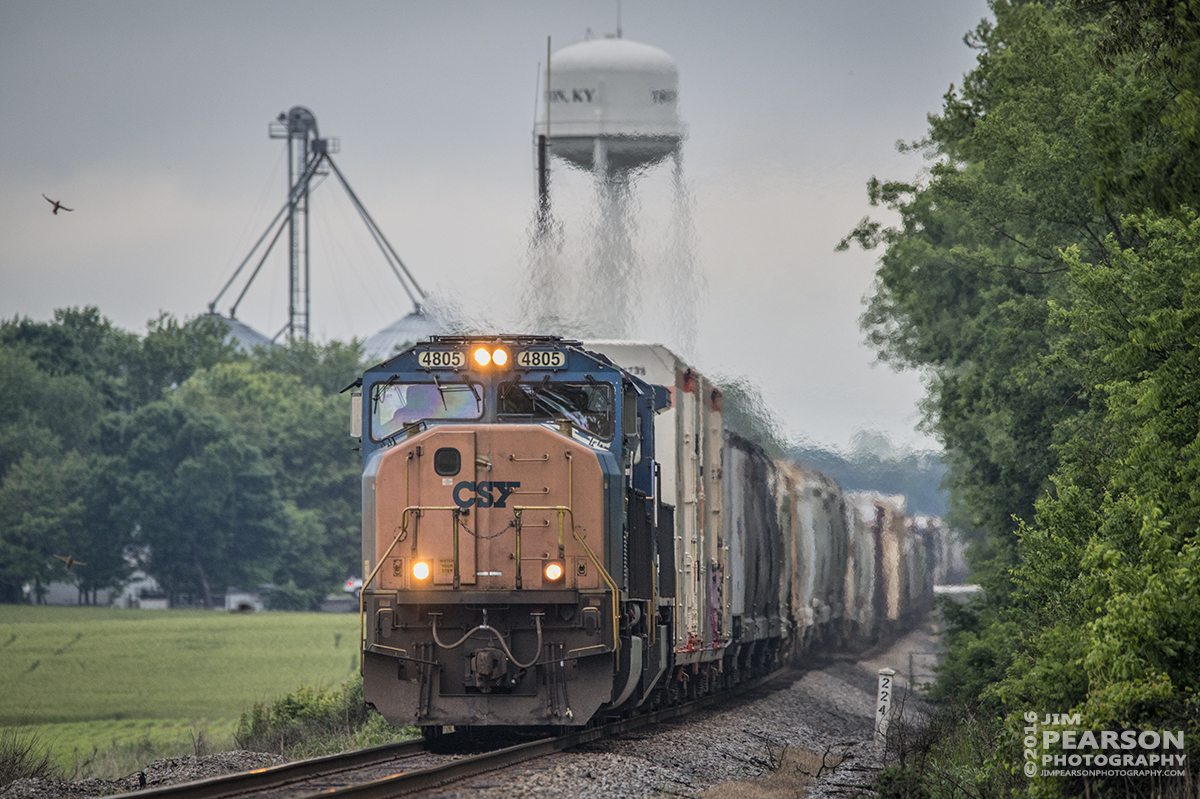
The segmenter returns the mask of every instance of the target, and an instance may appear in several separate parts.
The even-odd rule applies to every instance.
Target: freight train
[[[361,439],[363,506],[361,636],[365,699],[393,724],[419,726],[429,738],[454,728],[565,728],[717,691],[802,657],[816,640],[863,644],[919,616],[929,607],[942,530],[936,520],[916,522],[885,496],[844,494],[835,481],[800,464],[773,460],[758,445],[724,429],[721,390],[662,346],[616,342],[583,343],[558,337],[517,335],[488,337],[434,336],[367,370],[353,388],[352,434]]]

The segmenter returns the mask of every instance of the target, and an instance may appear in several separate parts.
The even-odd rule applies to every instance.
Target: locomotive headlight
[[[430,566],[428,562],[422,561],[418,561],[414,563],[412,571],[414,578],[418,581],[423,581],[429,578],[430,572]]]
[[[543,572],[546,583],[558,584],[563,581],[565,574],[564,564],[561,561],[553,560],[545,563]]]
[[[505,367],[510,360],[510,356],[506,349],[499,347],[492,349],[482,346],[474,350],[472,357],[478,366],[483,367],[487,367],[491,365],[498,367]]]

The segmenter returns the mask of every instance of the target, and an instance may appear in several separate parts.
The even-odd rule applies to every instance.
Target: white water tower
[[[667,319],[680,350],[696,339],[697,284],[691,245],[689,206],[682,171],[682,142],[686,134],[678,109],[678,69],[673,57],[656,47],[616,35],[576,42],[551,53],[548,40],[546,88],[534,132],[537,144],[538,204],[523,313],[535,330],[549,329],[575,337],[623,339],[636,335],[649,322]],[[555,219],[550,202],[551,157],[590,176],[594,189],[582,256],[564,256],[563,217]],[[670,164],[665,176],[675,188],[669,227],[659,231],[654,250],[640,237],[636,185],[665,162]]]
[[[684,135],[677,108],[679,74],[674,60],[661,49],[625,38],[590,39],[562,48],[549,57],[548,91],[536,132],[545,136],[550,153],[580,168],[607,177],[653,165],[676,152]]]

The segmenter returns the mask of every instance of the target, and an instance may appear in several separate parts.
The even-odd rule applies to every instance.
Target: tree
[[[280,539],[286,535],[286,516],[271,473],[258,450],[238,435],[224,419],[210,412],[193,409],[181,403],[160,401],[144,406],[123,425],[118,447],[124,454],[122,515],[137,532],[134,540],[150,548],[148,570],[170,594],[201,597],[205,606],[212,606],[215,589],[238,584],[255,584],[269,579],[275,567]]]
[[[282,549],[277,582],[293,580],[303,589],[319,593],[318,601],[331,586],[358,570],[361,504],[359,464],[349,443],[347,398],[302,383],[297,376],[264,370],[256,363],[226,363],[197,373],[177,393],[176,400],[194,409],[215,413],[232,422],[263,455],[265,464],[274,472],[282,498],[294,508],[296,520],[306,520],[290,528],[295,539]],[[301,557],[300,550],[311,551],[314,546],[320,549],[322,568],[316,571],[311,557]],[[315,352],[312,344],[305,351]]]
[[[278,582],[294,607],[314,607],[331,587],[358,569],[360,496],[357,460],[349,448],[347,399],[337,394],[364,369],[361,344],[299,342],[246,355],[225,340],[227,327],[211,316],[179,321],[166,313],[150,321],[144,338],[117,329],[93,307],[59,310],[49,324],[20,319],[0,322],[0,517],[1,589],[11,601],[26,580],[67,576],[53,556],[63,549],[88,565],[71,571],[85,597],[116,583],[129,572],[125,554],[131,543],[150,548],[148,570],[168,591],[210,604],[215,593],[233,583]]]
[[[41,370],[23,346],[0,344],[0,481],[10,468],[28,452],[49,456],[66,448],[79,446],[87,440],[102,411],[102,402],[94,388],[86,380],[74,375],[55,376]]]
[[[887,494],[905,495],[908,513],[945,516],[947,497],[942,485],[946,475],[946,467],[939,453],[932,451],[917,451],[895,447],[886,434],[873,431],[858,431],[853,438],[849,452],[830,451],[811,444],[793,443],[788,450],[789,458],[807,463],[817,470],[836,479],[844,490],[872,490]]]
[[[86,458],[88,474],[81,493],[84,511],[83,522],[68,540],[67,549],[87,565],[76,570],[75,577],[86,604],[96,604],[98,591],[118,587],[130,574],[133,566],[127,556],[128,549],[133,543],[133,528],[119,511],[123,500],[121,476],[124,461],[117,456],[92,453]]]
[[[31,580],[38,589],[54,578],[82,577],[110,584],[118,576],[104,566],[91,566],[90,551],[83,546],[93,518],[87,507],[92,475],[90,457],[85,454],[92,432],[103,411],[104,400],[87,380],[77,375],[50,375],[38,367],[22,343],[0,343],[0,591],[7,601],[18,601],[22,585]],[[55,554],[71,555],[90,564],[88,569],[67,573]]]
[[[1196,665],[1200,652],[1200,484],[1200,275],[1194,266],[1200,247],[1200,217],[1182,208],[1192,218],[1186,222],[1151,214],[1129,219],[1145,249],[1121,248],[1110,239],[1108,264],[1084,263],[1075,249],[1068,252],[1074,302],[1055,316],[1069,333],[1054,358],[1093,389],[1098,400],[1063,448],[1063,464],[1054,477],[1055,489],[1039,503],[1036,524],[1023,528],[1018,576],[1023,606],[1043,629],[1030,639],[1025,659],[996,690],[1014,703],[1056,702],[1055,707],[1077,706],[1096,724],[1115,724],[1131,718],[1145,724],[1180,724],[1199,734]],[[1075,669],[1074,690],[1048,697],[1047,665]]]
[[[81,308],[56,309],[52,323],[39,323],[26,318],[0,322],[0,345],[16,346],[36,363],[39,369],[52,377],[75,376],[84,380],[92,392],[103,400],[103,406],[108,410],[129,409],[131,404],[129,377],[139,349],[138,336],[117,329],[92,306]]]
[[[1073,247],[1082,261],[1108,267],[1118,251],[1143,247],[1143,226],[1126,226],[1121,215],[1163,202],[1144,180],[1113,181],[1122,168],[1180,150],[1162,125],[1135,129],[1112,124],[1127,109],[1170,96],[1170,68],[1140,69],[1137,58],[1097,58],[1104,37],[1076,7],[993,0],[994,23],[983,21],[967,41],[978,50],[977,67],[947,93],[941,114],[931,116],[928,139],[906,147],[921,152],[931,161],[927,177],[918,183],[869,181],[868,198],[899,213],[900,225],[890,228],[867,218],[842,243],[885,247],[863,323],[868,338],[894,366],[922,369],[930,378],[925,422],[945,446],[955,526],[976,532],[970,555],[976,578],[987,588],[987,604],[957,618],[954,630],[979,658],[982,646],[990,646],[991,674],[1003,673],[1022,646],[1030,645],[1060,609],[1052,603],[1031,614],[1028,597],[1013,599],[1012,571],[1028,554],[1016,531],[1034,519],[1036,503],[1050,488],[1070,444],[1095,429],[1096,386],[1050,356],[1080,342],[1054,320],[1079,298],[1061,251]],[[1063,553],[1066,541],[1042,541],[1048,553]]]
[[[1179,215],[1184,207],[1195,208],[1200,186],[1200,69],[1200,3],[1195,0],[1075,0],[1070,4],[1099,29],[1092,52],[1095,61],[1113,72],[1132,62],[1148,79],[1142,92],[1126,104],[1104,109],[1104,116],[1097,119],[1104,146],[1098,150],[1100,166],[1097,183],[1101,196],[1134,197],[1147,209],[1163,215]]]
[[[131,378],[135,404],[139,406],[162,398],[164,390],[176,388],[197,370],[210,368],[219,363],[235,360],[243,357],[236,344],[226,341],[227,326],[218,319],[208,316],[198,316],[181,323],[165,312],[148,322],[146,335],[142,340]]]
[[[93,306],[55,310],[53,323],[40,323],[26,318],[0,322],[0,345],[15,346],[28,355],[43,372],[55,377],[72,375],[84,379],[94,393],[103,398],[105,408],[110,411],[131,412],[145,404],[162,398],[163,390],[179,385],[195,370],[241,356],[235,344],[225,342],[226,328],[220,321],[207,316],[199,316],[181,323],[169,314],[163,313],[148,322],[148,332],[143,338],[115,327]]]
[[[865,219],[844,242],[886,247],[863,325],[885,359],[932,374],[927,422],[946,445],[954,504],[983,531],[973,558],[989,592],[986,603],[950,615],[951,648],[937,690],[1001,712],[1074,709],[1094,728],[1187,729],[1189,742],[1199,735],[1196,666],[1200,632],[1200,289],[1195,262],[1200,249],[1200,70],[1200,16],[1196,0],[1084,0],[1048,5],[994,0],[995,24],[982,23],[969,41],[979,49],[978,68],[947,94],[942,115],[931,117],[929,139],[914,146],[935,161],[922,184],[870,181],[868,196],[900,213],[899,227]],[[1086,786],[1065,782],[1037,787],[1052,794],[1078,795]],[[1114,794],[1130,786],[1091,783],[1092,795]],[[998,744],[1017,740],[1018,720]]]
[[[44,587],[53,580],[66,578],[66,564],[54,556],[72,557],[71,545],[79,541],[84,521],[84,494],[88,471],[85,459],[74,451],[52,457],[27,453],[11,468],[0,486],[0,583],[15,585],[32,582],[39,602]]]
[[[1118,101],[1126,88],[1089,65],[1086,44],[1059,8],[993,1],[994,24],[982,22],[968,41],[979,50],[977,68],[947,93],[942,114],[930,117],[930,138],[913,146],[933,161],[924,185],[870,180],[869,198],[900,213],[900,226],[891,229],[865,219],[842,244],[886,245],[863,322],[869,340],[893,366],[922,369],[930,378],[926,423],[944,444],[956,525],[980,533],[972,557],[991,597],[1002,601],[1011,587],[1006,573],[1014,558],[1013,517],[1029,518],[1057,463],[1052,447],[1058,427],[1086,407],[1086,394],[1072,376],[1045,369],[1040,357],[1051,350],[1058,333],[1047,326],[1052,302],[1066,299],[1066,268],[1058,257],[1059,248],[1078,242],[1088,254],[1102,254],[1105,234],[1122,236],[1117,207],[1101,205],[1089,190],[1091,138],[1081,122],[1096,106]]]
[[[323,345],[303,340],[295,340],[269,348],[258,348],[254,354],[254,359],[260,369],[297,377],[304,386],[315,388],[327,396],[335,395],[359,377],[372,364],[367,361],[361,342],[353,338],[349,343],[333,341]]]

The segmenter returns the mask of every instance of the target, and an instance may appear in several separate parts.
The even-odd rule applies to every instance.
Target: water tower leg
[[[603,138],[599,137],[594,139],[593,152],[593,171],[597,178],[601,182],[606,182],[609,178],[607,151],[607,145]]]
[[[547,137],[542,133],[538,137],[537,152],[538,174],[538,215],[539,235],[545,235],[549,222],[550,201],[549,194],[549,184],[547,150]]]

